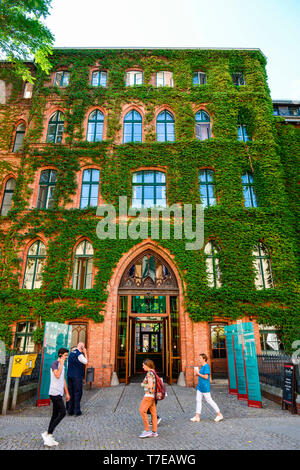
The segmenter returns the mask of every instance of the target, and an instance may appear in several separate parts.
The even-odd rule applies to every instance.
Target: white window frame
[[[174,87],[174,84],[173,73],[169,71],[160,71],[156,73],[156,87],[164,87],[166,86],[170,87]]]
[[[143,83],[143,72],[139,70],[132,70],[127,72],[126,71],[125,82],[125,86],[131,86],[142,85]]]

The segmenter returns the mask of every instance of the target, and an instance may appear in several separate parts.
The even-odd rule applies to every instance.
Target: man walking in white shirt
[[[60,444],[54,440],[53,432],[56,427],[65,416],[66,414],[66,409],[63,400],[64,391],[66,395],[66,402],[70,401],[70,397],[65,379],[65,368],[64,364],[68,356],[69,349],[64,348],[60,348],[58,352],[58,359],[51,364],[50,373],[50,382],[49,395],[51,400],[53,404],[53,411],[51,419],[49,424],[48,431],[42,433],[42,437],[45,445],[50,447]]]
[[[80,407],[80,403],[82,395],[82,384],[84,376],[84,367],[88,361],[87,356],[87,352],[84,343],[80,342],[77,346],[75,350],[72,350],[69,356],[68,363],[68,371],[67,375],[68,381],[68,387],[70,395],[70,400],[67,405],[67,410],[69,415],[80,416],[82,413]]]

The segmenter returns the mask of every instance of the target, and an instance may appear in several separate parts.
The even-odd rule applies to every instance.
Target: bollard
[[[9,361],[9,365],[8,369],[7,376],[5,391],[3,405],[2,411],[2,415],[5,416],[6,415],[9,397],[11,381],[12,365],[13,367],[14,356],[11,356]]]
[[[15,410],[17,401],[17,397],[18,393],[20,379],[18,376],[15,380],[13,394],[12,402],[11,406],[11,410]]]
[[[185,376],[183,371],[181,372],[180,372],[177,383],[178,386],[182,386],[185,387],[186,385]]]
[[[88,382],[90,385],[90,390],[92,387],[92,382],[94,382],[94,369],[95,371],[94,367],[88,367],[86,373],[86,377],[85,382],[86,380],[86,386]]]
[[[111,383],[110,385],[113,386],[118,386],[119,384],[119,382],[118,377],[116,372],[112,372]]]

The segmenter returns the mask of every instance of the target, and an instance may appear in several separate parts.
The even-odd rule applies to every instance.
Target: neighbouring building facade
[[[65,322],[73,326],[72,343],[86,342],[90,367],[95,367],[95,386],[109,386],[114,370],[121,381],[129,383],[132,377],[142,371],[142,361],[146,356],[153,359],[159,372],[172,384],[183,371],[188,387],[194,384],[193,368],[201,352],[209,354],[213,377],[225,375],[227,368],[224,325],[240,321],[254,321],[257,352],[278,353],[298,338],[300,321],[297,299],[297,258],[299,247],[296,237],[297,205],[297,155],[299,151],[299,130],[274,115],[265,72],[266,59],[259,49],[55,49],[51,60],[53,67],[49,76],[27,63],[36,78],[33,85],[15,79],[8,63],[2,63],[0,69],[0,249],[0,338],[10,347],[20,351],[40,350],[45,321]],[[170,217],[170,238],[163,237],[162,220],[158,220],[158,234],[142,233],[140,239],[117,235],[136,218],[131,214],[125,224],[118,210],[119,196],[127,196],[127,210],[200,203],[204,209],[204,244],[199,250],[186,250],[188,239],[184,230],[182,238],[176,236],[174,219]],[[96,215],[96,207],[105,204],[115,206],[116,237],[99,238],[98,228],[105,215]],[[193,212],[193,224],[198,223]]]

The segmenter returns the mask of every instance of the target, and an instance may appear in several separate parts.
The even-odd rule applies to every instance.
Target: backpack
[[[156,385],[154,394],[155,398],[155,400],[159,401],[164,399],[167,394],[166,393],[166,388],[164,383],[163,382],[163,381],[157,374],[154,370],[151,371],[154,373],[156,380]]]

